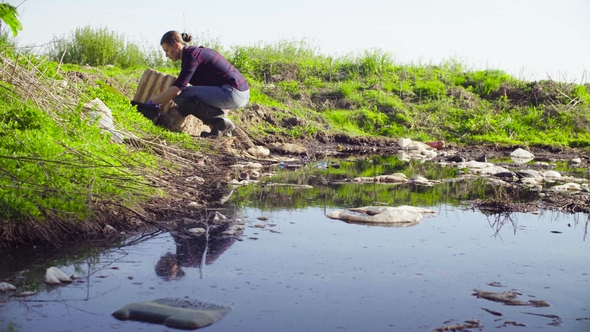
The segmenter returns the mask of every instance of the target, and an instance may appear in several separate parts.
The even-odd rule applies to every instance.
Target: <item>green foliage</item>
[[[503,83],[514,81],[514,80],[511,76],[500,70],[485,70],[483,71],[476,71],[471,73],[467,73],[463,76],[459,76],[454,80],[455,84],[463,86],[476,93],[482,96],[488,95],[493,91],[498,90]]]
[[[101,28],[93,28],[87,25],[86,27],[78,28],[71,34],[69,38],[63,38],[53,44],[48,53],[49,58],[54,61],[84,65],[97,66],[115,65],[124,68],[129,68],[141,66],[147,66],[156,67],[164,65],[164,61],[162,57],[162,53],[155,48],[144,47],[143,49],[139,45],[125,40],[124,34],[118,33],[105,27]]]
[[[127,173],[128,161],[122,160],[128,153],[123,146],[108,143],[111,135],[102,134],[98,127],[82,119],[79,114],[65,114],[61,121],[57,122],[46,113],[31,105],[0,103],[0,110],[0,197],[0,219],[8,220],[26,218],[44,219],[49,216],[65,220],[81,220],[87,218],[91,210],[89,198],[127,197],[141,186],[140,177]]]
[[[17,17],[18,15],[17,8],[9,4],[4,3],[0,3],[0,20],[7,24],[10,28],[13,34],[13,37],[17,35],[19,31],[22,31],[22,25]],[[1,28],[1,23],[0,26]]]

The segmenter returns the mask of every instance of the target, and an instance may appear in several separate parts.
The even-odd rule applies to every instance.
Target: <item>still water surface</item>
[[[330,219],[325,216],[337,207],[275,208],[271,209],[231,206],[224,213],[243,222],[246,228],[235,238],[212,233],[206,244],[204,238],[192,239],[164,232],[132,245],[98,251],[94,254],[69,253],[65,256],[44,250],[8,252],[0,262],[0,279],[11,277],[18,271],[28,268],[20,282],[38,291],[36,296],[17,298],[0,293],[0,332],[12,328],[17,331],[167,331],[171,329],[161,325],[115,319],[110,314],[127,304],[167,297],[195,300],[231,307],[232,311],[221,320],[202,330],[209,331],[428,331],[474,318],[480,320],[486,331],[500,327],[506,320],[527,324],[528,330],[590,331],[590,242],[587,238],[588,224],[587,215],[550,212],[497,214],[490,215],[442,202],[428,207],[437,212],[415,226],[404,228],[358,225]],[[472,296],[474,288],[498,292],[515,290],[523,302],[533,299],[547,301],[551,307],[508,306]],[[82,277],[81,282],[58,287],[30,286],[37,281],[42,282],[45,268],[56,264],[68,274],[75,272]],[[502,327],[502,331],[521,331],[527,328],[510,325]],[[500,312],[504,316],[494,316],[481,308]],[[497,281],[504,287],[488,286]],[[554,318],[526,313],[549,315]]]

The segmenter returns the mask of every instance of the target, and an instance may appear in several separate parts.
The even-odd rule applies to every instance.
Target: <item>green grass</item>
[[[520,81],[499,70],[468,70],[464,64],[452,59],[439,64],[399,64],[392,54],[376,50],[337,57],[321,55],[315,46],[305,41],[283,40],[276,43],[218,49],[248,78],[251,88],[250,105],[261,105],[273,120],[273,124],[265,118],[246,129],[253,137],[282,136],[294,138],[313,138],[319,134],[337,134],[398,137],[407,137],[418,140],[444,140],[462,144],[534,145],[585,148],[590,147],[590,85],[548,81],[532,82]],[[206,148],[186,134],[172,132],[154,125],[137,112],[130,102],[144,69],[149,65],[166,74],[178,74],[178,64],[160,61],[161,52],[158,48],[142,47],[125,40],[124,36],[109,29],[79,28],[43,57],[15,52],[10,38],[0,38],[0,52],[17,65],[28,68],[46,84],[52,84],[52,98],[62,98],[55,84],[73,75],[80,78],[74,87],[81,90],[77,107],[61,108],[54,104],[34,104],[25,91],[19,94],[7,77],[0,82],[0,218],[3,222],[29,220],[45,222],[52,218],[76,222],[91,218],[93,206],[99,200],[118,200],[125,206],[160,193],[146,182],[143,173],[157,172],[161,165],[174,167],[173,163],[160,159],[151,148],[137,149],[113,143],[87,115],[82,106],[88,100],[99,98],[112,110],[114,122],[123,131],[139,135],[141,139],[158,141],[188,151],[202,151]],[[291,116],[301,119],[295,126],[284,125]],[[231,114],[238,121],[241,110]]]

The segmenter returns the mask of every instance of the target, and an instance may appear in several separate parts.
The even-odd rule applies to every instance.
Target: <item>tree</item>
[[[9,4],[1,3],[0,6],[0,28],[3,22],[9,26],[14,36],[16,36],[20,30],[22,32],[22,26],[20,22],[17,17],[18,15],[17,8]]]

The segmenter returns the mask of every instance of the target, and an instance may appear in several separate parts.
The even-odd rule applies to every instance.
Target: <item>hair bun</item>
[[[182,33],[181,34],[182,40],[187,43],[191,41],[192,41],[192,36],[189,34],[184,32]]]

